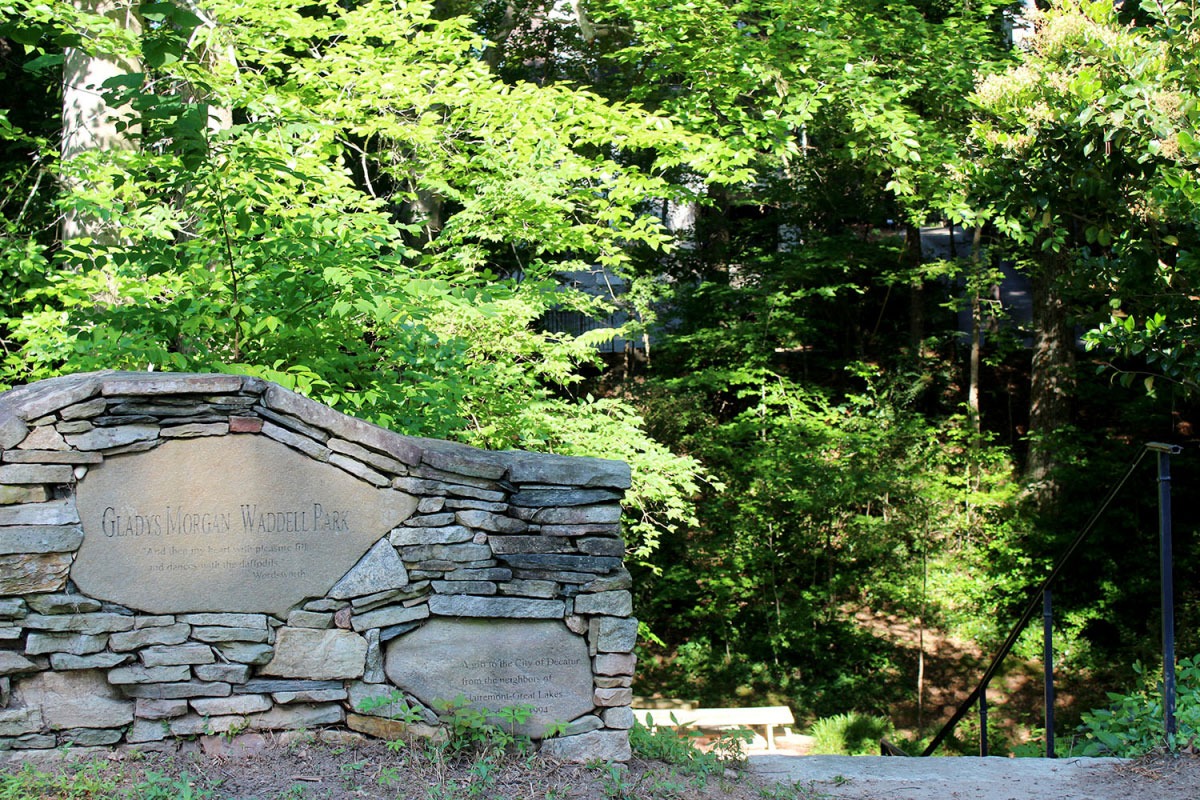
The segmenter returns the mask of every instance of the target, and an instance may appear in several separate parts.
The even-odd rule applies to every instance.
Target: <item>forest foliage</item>
[[[1200,29],[1189,4],[1062,1],[1028,15],[1033,37],[1015,48],[1007,37],[1020,7],[940,0],[698,0],[684,4],[599,0],[569,4],[535,0],[161,2],[139,5],[0,0],[0,76],[11,89],[0,107],[0,330],[2,386],[93,368],[220,371],[260,375],[402,432],[480,445],[623,458],[634,467],[626,527],[646,635],[638,688],[715,703],[785,701],[806,717],[914,706],[917,656],[855,618],[865,608],[992,645],[1108,485],[1148,438],[1189,442],[1200,351],[1194,334],[1200,224]],[[1112,508],[1060,587],[1061,668],[1101,685],[1127,677],[1135,656],[1154,652],[1155,561],[1130,557],[1153,546],[1153,498],[1149,488]],[[101,86],[122,144],[64,156],[63,69],[72,57],[133,65]],[[921,256],[920,228],[977,231],[973,245],[936,259]],[[1023,320],[995,299],[1003,269],[1029,281],[1033,315]],[[553,332],[540,322],[553,310],[619,321],[581,334]],[[627,290],[600,298],[571,288],[570,273],[603,269]],[[1179,569],[1200,566],[1185,511]],[[1195,619],[1200,599],[1184,582],[1180,615]],[[597,346],[620,336],[627,351],[604,356]],[[62,219],[77,220],[85,234],[63,237]]]

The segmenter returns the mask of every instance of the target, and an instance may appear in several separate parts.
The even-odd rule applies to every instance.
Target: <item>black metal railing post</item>
[[[979,753],[982,758],[988,756],[988,711],[986,694],[988,689],[984,685],[979,694],[980,732],[980,736]]]
[[[1046,758],[1055,758],[1054,729],[1054,712],[1055,694],[1053,670],[1052,622],[1053,618],[1051,589],[1046,588],[1043,593],[1043,641],[1044,663],[1045,703]]]
[[[1173,580],[1173,554],[1171,512],[1171,493],[1170,456],[1181,452],[1182,448],[1176,445],[1149,442],[1145,447],[1157,454],[1158,466],[1160,557],[1160,578],[1162,606],[1163,692],[1164,716],[1164,729],[1167,737],[1174,737],[1176,730],[1175,710],[1176,695]]]

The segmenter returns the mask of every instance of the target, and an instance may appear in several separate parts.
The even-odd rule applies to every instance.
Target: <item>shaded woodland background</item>
[[[852,709],[892,716],[916,738],[929,734],[955,692],[964,694],[1034,587],[1149,440],[1186,445],[1175,465],[1180,654],[1199,651],[1196,522],[1196,246],[1200,225],[1198,25],[1186,4],[1059,2],[1048,8],[936,0],[703,0],[667,5],[639,0],[382,2],[65,3],[0,0],[0,276],[0,385],[99,368],[224,371],[261,375],[399,431],[468,443],[627,459],[635,470],[625,526],[644,633],[637,691],[710,704],[786,703],[807,721]],[[1157,520],[1153,461],[1144,460],[1056,588],[1058,668],[1067,688],[1062,727],[1134,680],[1133,662],[1154,663],[1158,646]],[[1013,738],[1036,736],[1040,711],[1031,699],[994,712]],[[1019,692],[1040,641],[1030,630],[1010,671]],[[913,632],[927,631],[930,665],[920,703]],[[995,288],[1005,279],[1028,294],[1028,317]],[[921,229],[958,244],[922,255]]]

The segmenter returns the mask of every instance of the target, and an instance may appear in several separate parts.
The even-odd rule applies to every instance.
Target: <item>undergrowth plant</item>
[[[1176,735],[1165,734],[1162,684],[1154,674],[1146,672],[1141,663],[1135,663],[1134,672],[1141,677],[1141,686],[1126,694],[1108,692],[1111,705],[1082,714],[1079,730],[1083,738],[1081,755],[1089,756],[1138,757],[1154,751],[1174,752],[1194,744],[1200,732],[1200,655],[1179,660],[1176,670],[1176,704],[1175,709]]]
[[[850,712],[817,720],[812,726],[811,733],[813,738],[812,753],[830,755],[878,755],[880,739],[893,735],[894,731],[891,721],[885,718],[854,712]]]

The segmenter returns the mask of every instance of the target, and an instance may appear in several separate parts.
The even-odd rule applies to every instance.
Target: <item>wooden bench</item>
[[[652,727],[692,727],[698,729],[717,730],[758,726],[764,728],[768,750],[775,750],[774,727],[779,726],[791,726],[796,723],[789,708],[784,706],[767,707],[680,709],[633,709],[637,721]]]

